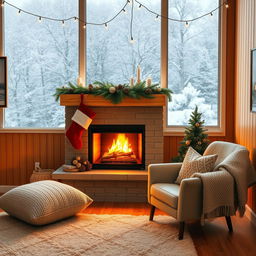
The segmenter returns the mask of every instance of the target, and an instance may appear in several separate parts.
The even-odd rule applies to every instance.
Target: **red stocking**
[[[80,105],[76,111],[72,118],[72,122],[69,128],[66,133],[66,135],[68,138],[70,142],[75,149],[81,149],[82,147],[82,135],[86,128],[87,130],[88,128],[96,114],[95,112],[94,112],[84,104],[83,103],[83,94],[81,94],[81,101]]]

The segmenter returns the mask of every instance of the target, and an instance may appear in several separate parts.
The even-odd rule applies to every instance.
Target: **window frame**
[[[219,90],[218,99],[219,97],[218,106],[218,116],[219,122],[218,126],[206,126],[207,131],[210,136],[226,136],[226,106],[225,102],[226,96],[226,43],[227,21],[227,8],[220,8],[219,11],[219,77],[218,92]],[[162,18],[161,38],[162,40],[161,45],[162,49],[161,56],[161,83],[163,88],[168,88],[168,25],[168,20]],[[185,126],[174,126],[168,125],[168,104],[165,105],[164,112],[164,136],[183,136]],[[162,16],[168,16],[168,0],[162,0]],[[223,4],[225,0],[219,0],[219,4]]]
[[[225,136],[225,126],[226,108],[225,104],[226,92],[226,50],[227,12],[226,8],[220,8],[219,31],[219,106],[219,126],[207,126],[208,134],[214,136]],[[161,54],[160,58],[160,68],[161,86],[167,89],[168,85],[168,19],[161,19],[161,31],[160,50]],[[82,82],[86,83],[86,31],[83,27],[83,23],[79,23],[78,54],[79,58],[78,62],[79,76]],[[65,128],[4,128],[4,109],[0,107],[0,133],[65,133]],[[184,133],[184,126],[168,126],[167,113],[167,104],[164,110],[164,136],[182,136]],[[0,8],[0,54],[4,56],[4,8]],[[86,4],[87,0],[78,0],[78,12],[79,16],[82,20],[86,20]],[[161,0],[161,14],[164,16],[168,16],[168,0]],[[220,0],[221,4],[225,0]]]

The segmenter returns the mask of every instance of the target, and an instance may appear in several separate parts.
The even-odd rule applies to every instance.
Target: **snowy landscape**
[[[5,127],[64,127],[64,110],[54,98],[55,88],[65,85],[69,81],[76,82],[78,75],[78,23],[72,20],[66,23],[63,27],[61,23],[46,21],[38,22],[37,18],[22,14],[17,14],[17,10],[5,6],[5,53],[8,58],[9,97],[8,108],[5,113]],[[191,23],[188,28],[182,23],[169,22],[168,48],[168,85],[174,92],[172,101],[168,106],[168,125],[185,125],[196,104],[202,112],[207,125],[218,125],[218,11],[213,15]],[[161,22],[153,15],[135,6],[133,30],[134,44],[130,43],[129,27],[130,23],[130,5],[128,5],[125,13],[109,24],[108,29],[103,26],[87,26],[87,84],[97,81],[107,81],[115,83],[128,83],[130,78],[135,75],[137,66],[141,66],[143,78],[151,77],[155,83],[160,83],[160,62]],[[78,1],[60,0],[44,0],[40,1],[24,0],[10,0],[10,2],[26,10],[42,15],[60,18],[74,16],[78,16]],[[202,1],[198,0],[169,0],[169,16],[180,19],[188,19],[198,16],[218,6],[219,1],[215,0]],[[121,9],[126,0],[87,0],[87,20],[93,22],[103,22],[112,17]],[[160,14],[161,6],[161,0],[140,0],[146,5]]]

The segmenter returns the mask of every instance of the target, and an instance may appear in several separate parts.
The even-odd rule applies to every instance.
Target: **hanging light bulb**
[[[5,7],[4,6],[5,1],[2,1],[1,6],[1,7]]]
[[[21,14],[21,10],[19,9],[17,13],[19,16]]]
[[[86,29],[86,22],[83,26],[83,29]]]
[[[65,22],[66,21],[62,20],[62,26],[65,26]]]
[[[229,5],[227,1],[225,4],[226,9],[227,8],[229,8]]]
[[[108,24],[106,23],[104,25],[106,30],[107,28],[108,30]]]
[[[124,14],[127,14],[127,11],[123,8],[122,10]]]
[[[131,1],[133,0],[127,0],[127,3],[130,4],[131,4]]]
[[[211,18],[213,16],[213,12],[211,12],[210,14]]]
[[[40,15],[38,18],[38,22],[41,23],[42,21],[42,17]]]
[[[138,9],[139,10],[141,10],[142,6],[142,4],[139,4]]]
[[[135,43],[135,41],[133,37],[131,35],[130,43],[133,44]]]
[[[78,18],[76,17],[74,17],[74,21],[77,22]]]
[[[185,27],[188,28],[189,26],[189,22],[187,20],[185,23]]]
[[[156,15],[155,20],[156,21],[160,20],[159,19],[159,15]]]

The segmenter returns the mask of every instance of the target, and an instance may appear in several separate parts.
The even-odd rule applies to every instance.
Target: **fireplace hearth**
[[[88,131],[88,156],[89,160],[92,164],[92,169],[107,169],[130,170],[145,170],[145,125],[91,125]]]

